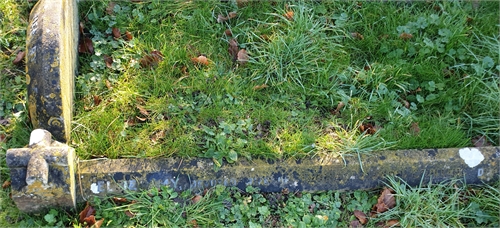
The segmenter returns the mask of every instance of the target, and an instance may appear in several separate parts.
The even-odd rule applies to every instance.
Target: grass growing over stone
[[[498,2],[485,2],[477,6],[469,2],[405,2],[275,1],[160,1],[130,2],[86,1],[80,3],[80,16],[86,36],[93,40],[94,53],[80,56],[80,72],[77,80],[76,111],[72,143],[81,157],[154,157],[158,156],[209,157],[220,163],[224,160],[232,162],[240,158],[275,158],[317,156],[340,156],[386,149],[461,147],[473,145],[472,138],[484,137],[486,144],[498,145],[499,136],[498,37]],[[248,60],[234,62],[227,50],[232,39],[236,39],[239,49],[246,49]],[[163,58],[148,62],[146,56],[156,49]],[[200,55],[209,60],[206,65],[195,62]],[[118,36],[113,35],[113,29],[120,31]]]

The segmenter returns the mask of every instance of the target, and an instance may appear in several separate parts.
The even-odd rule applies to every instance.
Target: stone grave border
[[[156,186],[167,185],[178,191],[188,190],[199,191],[216,185],[235,186],[243,189],[247,186],[259,187],[263,192],[274,192],[286,189],[293,191],[350,190],[377,188],[382,186],[387,175],[398,176],[413,186],[430,181],[439,182],[460,178],[468,184],[482,184],[498,180],[500,171],[500,147],[458,148],[385,151],[357,157],[333,158],[318,158],[275,160],[239,160],[232,164],[225,163],[219,170],[215,171],[213,161],[209,159],[194,158],[190,159],[172,158],[112,159],[79,160],[74,149],[62,142],[68,142],[72,115],[74,78],[76,73],[78,34],[78,10],[76,0],[39,0],[32,10],[28,29],[26,65],[28,92],[28,104],[31,120],[36,129],[31,134],[28,148],[14,148],[7,150],[6,159],[11,175],[12,199],[20,210],[26,212],[37,212],[46,208],[57,207],[75,208],[77,202],[83,202],[92,197],[104,197],[114,194],[120,194],[127,190],[135,191]]]

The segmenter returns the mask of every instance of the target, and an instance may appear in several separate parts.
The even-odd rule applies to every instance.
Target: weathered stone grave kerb
[[[350,190],[375,188],[381,186],[386,175],[394,175],[406,180],[408,184],[415,186],[421,182],[426,183],[432,179],[433,183],[444,181],[454,178],[462,178],[469,184],[480,184],[498,180],[500,169],[500,147],[459,148],[389,151],[375,152],[371,155],[361,155],[360,160],[356,157],[336,158],[317,158],[268,161],[264,160],[240,160],[232,164],[225,163],[217,172],[211,159],[187,159],[165,158],[77,160],[74,154],[74,149],[51,139],[51,135],[47,130],[37,129],[32,132],[28,148],[11,149],[7,150],[7,164],[11,171],[12,189],[12,198],[20,209],[27,212],[36,212],[43,208],[60,206],[69,207],[94,197],[103,197],[123,193],[127,190],[133,191],[167,185],[178,191],[188,190],[199,191],[216,185],[235,186],[243,189],[247,186],[259,187],[263,192],[276,192],[285,189],[293,191]],[[359,160],[363,163],[363,173]]]
[[[478,184],[498,180],[500,171],[500,147],[434,149],[373,152],[371,155],[365,155],[341,158],[319,158],[280,160],[273,161],[261,160],[246,161],[241,159],[232,164],[224,163],[219,170],[215,172],[213,162],[209,159],[151,158],[139,159],[116,159],[78,160],[73,149],[66,144],[52,140],[52,136],[62,142],[69,140],[73,81],[76,58],[75,47],[77,34],[74,27],[77,23],[77,6],[75,0],[40,0],[34,8],[30,17],[27,63],[30,113],[34,125],[48,130],[39,129],[33,130],[28,148],[8,149],[6,156],[6,161],[11,173],[12,198],[20,210],[27,212],[35,212],[52,207],[74,207],[76,202],[82,202],[92,197],[104,197],[113,194],[120,194],[126,190],[138,190],[167,185],[178,191],[189,189],[199,191],[216,185],[235,186],[243,189],[247,186],[257,187],[266,192],[280,191],[286,188],[292,191],[346,190],[367,189],[381,186],[387,175],[399,176],[411,185],[417,185],[422,181],[427,184],[431,178],[434,183],[456,178],[464,179],[467,184]]]

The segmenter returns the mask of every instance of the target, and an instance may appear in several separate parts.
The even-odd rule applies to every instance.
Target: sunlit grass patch
[[[81,72],[77,81],[77,112],[73,142],[81,156],[132,157],[153,156],[195,156],[212,158],[218,163],[235,161],[239,158],[277,158],[332,155],[342,156],[392,148],[433,148],[469,146],[473,137],[485,136],[489,144],[498,142],[498,102],[494,102],[498,92],[496,55],[491,51],[498,47],[497,34],[489,34],[492,30],[475,22],[490,18],[494,12],[479,14],[469,3],[435,2],[395,3],[367,2],[360,4],[341,2],[281,2],[245,3],[210,1],[157,1],[136,3],[88,1],[80,4],[86,33],[94,42],[95,54],[80,56]],[[132,35],[132,39],[112,35],[113,28]],[[235,52],[245,49],[249,59],[239,60]],[[103,56],[111,56],[112,64],[106,63]],[[150,53],[160,53],[154,61]]]

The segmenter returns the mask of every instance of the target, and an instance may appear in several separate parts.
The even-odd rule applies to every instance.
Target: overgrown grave
[[[29,148],[11,149],[7,152],[7,162],[11,172],[13,199],[21,210],[33,212],[46,207],[61,206],[72,207],[78,201],[83,201],[94,196],[104,196],[129,190],[137,190],[162,185],[167,185],[178,191],[190,189],[196,191],[217,185],[236,186],[243,189],[247,186],[259,187],[264,192],[280,191],[285,188],[291,191],[347,190],[372,188],[380,186],[386,175],[397,175],[412,185],[417,185],[423,181],[443,181],[455,178],[465,178],[467,184],[482,183],[497,180],[500,151],[498,147],[433,149],[417,150],[384,151],[384,153],[360,154],[356,157],[321,157],[297,159],[267,160],[252,159],[252,160],[239,159],[231,163],[221,164],[218,170],[214,169],[216,161],[212,159],[149,158],[141,159],[105,159],[79,160],[70,146],[52,140],[52,134],[57,141],[69,142],[68,127],[71,120],[72,95],[74,66],[76,62],[77,7],[74,1],[63,0],[59,2],[42,0],[37,3],[31,15],[28,42],[27,68],[30,87],[29,92],[31,117],[34,125],[47,130],[38,129],[32,132]],[[47,40],[53,41],[48,45]]]

